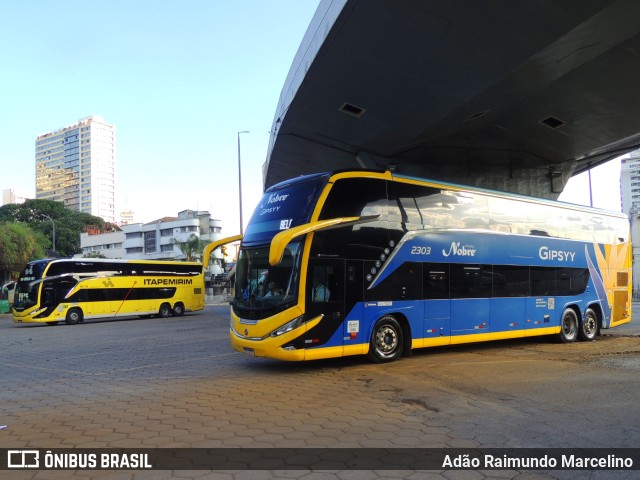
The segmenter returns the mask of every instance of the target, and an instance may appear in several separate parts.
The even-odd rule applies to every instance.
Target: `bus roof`
[[[126,259],[116,259],[94,258],[47,258],[45,259],[39,259],[28,262],[28,264],[41,263],[53,263],[51,262],[59,263],[90,264],[108,263],[113,264],[139,264],[143,265],[160,264],[170,264],[201,265],[201,262],[174,261],[166,260],[148,260]]]
[[[469,185],[465,185],[401,174],[397,174],[389,170],[361,169],[356,170],[352,169],[344,169],[299,176],[279,183],[270,187],[267,191],[280,189],[298,183],[317,179],[326,175],[329,181],[337,177],[359,176],[376,177],[392,181],[404,181],[423,184],[433,187],[440,187],[463,191],[467,190],[494,196],[505,198],[511,198],[534,203],[553,205],[559,205],[569,209],[591,212],[598,212],[604,215],[622,218],[627,218],[627,215],[621,212],[580,205],[572,203],[530,196],[508,192],[477,187]]]

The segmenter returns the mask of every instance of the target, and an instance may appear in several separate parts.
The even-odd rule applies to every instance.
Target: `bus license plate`
[[[254,356],[255,354],[253,349],[251,348],[243,347],[243,353],[248,354],[246,355]]]

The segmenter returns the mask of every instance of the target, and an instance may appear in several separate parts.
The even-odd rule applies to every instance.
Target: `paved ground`
[[[293,364],[246,357],[232,351],[228,344],[228,306],[208,306],[204,313],[169,319],[94,322],[75,326],[14,325],[8,316],[0,316],[0,426],[0,448],[43,448],[260,447],[419,448],[532,447],[640,447],[640,342],[638,322],[600,337],[596,342],[563,345],[544,339],[513,341],[420,351],[414,356],[389,365],[373,365],[360,358]],[[638,478],[638,472],[504,471],[350,471],[231,470],[225,471],[155,471],[151,472],[67,471],[3,471],[0,478],[111,478],[115,479],[178,478],[253,479],[286,478],[357,480],[396,478],[482,479],[487,478],[586,478]]]

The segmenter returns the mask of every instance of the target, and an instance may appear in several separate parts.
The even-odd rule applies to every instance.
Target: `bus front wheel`
[[[164,303],[160,306],[159,310],[158,315],[161,318],[168,318],[171,314],[171,308],[169,304],[165,303]]]
[[[578,335],[578,324],[579,326],[578,318],[574,310],[568,307],[563,313],[561,323],[561,328],[559,338],[562,343],[570,343],[575,341]]]
[[[83,318],[83,316],[82,311],[78,308],[71,308],[67,313],[65,319],[66,324],[70,325],[74,325],[80,322],[82,322]]]
[[[584,317],[580,323],[579,334],[580,340],[587,341],[594,341],[598,333],[599,323],[598,317],[596,312],[592,309],[588,308],[585,313]]]
[[[394,361],[402,355],[404,344],[402,328],[396,319],[392,316],[384,316],[376,322],[372,333],[368,355],[371,360],[378,363]]]

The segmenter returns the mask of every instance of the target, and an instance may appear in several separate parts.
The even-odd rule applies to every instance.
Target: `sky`
[[[35,140],[38,135],[69,126],[85,116],[97,115],[116,127],[116,217],[123,209],[133,209],[135,222],[147,222],[188,209],[206,210],[221,221],[223,235],[239,234],[238,167],[237,131],[250,131],[241,135],[243,208],[245,225],[262,193],[262,166],[266,159],[270,131],[282,88],[296,52],[318,4],[319,0],[248,0],[240,2],[223,0],[185,0],[180,2],[163,0],[55,1],[24,0],[19,2],[0,2],[0,59],[0,190],[10,189],[35,197]]]
[[[562,201],[622,212],[620,185],[621,157],[620,157],[592,169],[590,173],[586,172],[582,173],[571,178],[558,198]]]
[[[222,232],[225,236],[239,233],[238,178],[238,131],[250,131],[241,135],[243,217],[245,226],[262,193],[262,166],[266,159],[270,130],[282,88],[296,52],[320,0],[248,0],[240,2],[221,0],[187,0],[180,2],[161,0],[110,0],[106,2],[25,0],[18,2],[0,2],[0,54],[2,59],[0,81],[0,190],[13,189],[31,198],[35,195],[35,140],[38,135],[65,127],[89,115],[97,115],[116,127],[116,216],[124,209],[134,210],[134,221],[146,223],[187,209],[206,210],[222,222]],[[611,162],[592,175],[593,190],[605,195],[594,195],[594,206],[619,210],[619,162]],[[588,181],[585,177],[572,179],[561,199],[575,203],[589,204]]]

